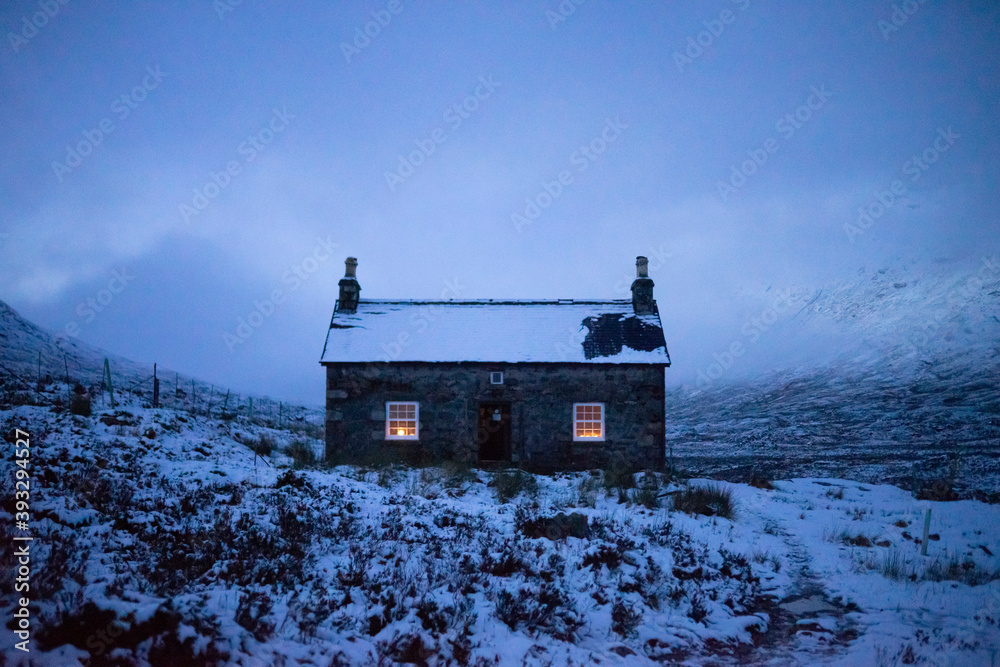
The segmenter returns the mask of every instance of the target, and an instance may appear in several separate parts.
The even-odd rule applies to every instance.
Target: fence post
[[[72,395],[71,392],[69,376],[68,371],[68,360],[66,352],[64,350],[64,360],[65,376],[65,380],[67,387],[67,403],[69,404]]]
[[[153,391],[152,408],[159,408],[159,380],[157,377],[157,364],[154,362]]]
[[[925,514],[922,542],[921,543],[921,555],[926,557],[928,548],[930,521],[931,519],[931,509],[928,507]]]
[[[113,387],[109,359],[105,357],[104,364],[104,369],[110,401],[110,405],[113,409],[116,405],[113,393]]]

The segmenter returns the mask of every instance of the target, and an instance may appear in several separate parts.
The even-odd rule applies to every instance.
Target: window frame
[[[601,442],[606,441],[606,407],[605,403],[599,402],[579,402],[572,405],[572,431],[573,441],[580,442]],[[577,426],[581,421],[593,424],[594,420],[579,420],[577,416],[577,411],[578,407],[596,407],[600,407],[600,436],[579,436]]]
[[[385,440],[419,441],[420,426],[419,411],[419,401],[386,401],[385,406]],[[390,427],[390,412],[391,406],[401,406],[399,405],[414,406],[414,435],[400,435],[392,433]],[[398,419],[394,421],[402,421]]]
[[[490,385],[504,385],[504,375],[503,371],[490,371]],[[498,377],[498,381],[494,381],[494,377]]]

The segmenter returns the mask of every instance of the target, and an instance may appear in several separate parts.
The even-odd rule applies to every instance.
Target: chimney
[[[636,315],[643,315],[654,314],[656,310],[655,302],[653,298],[653,289],[654,283],[648,276],[648,262],[647,258],[643,256],[636,257],[636,278],[631,286],[633,306],[634,311]]]
[[[339,281],[339,296],[337,312],[352,313],[356,312],[360,296],[361,289],[356,277],[356,273],[357,259],[353,257],[348,257],[345,262],[345,277]]]

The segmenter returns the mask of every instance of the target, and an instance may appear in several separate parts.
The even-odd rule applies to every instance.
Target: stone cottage
[[[348,258],[320,362],[326,369],[326,445],[328,459],[376,453],[416,461],[458,460],[474,464],[515,464],[532,470],[585,469],[620,464],[636,467],[663,467],[665,455],[665,371],[670,361],[645,257],[637,257],[631,300],[361,300],[355,258]]]

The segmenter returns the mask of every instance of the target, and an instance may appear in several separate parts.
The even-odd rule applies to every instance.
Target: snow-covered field
[[[672,498],[711,482],[666,483],[661,475],[603,476],[599,472],[538,476],[447,467],[427,468],[292,467],[293,461],[276,450],[320,445],[300,434],[144,407],[138,401],[82,418],[53,405],[2,406],[0,422],[9,441],[15,428],[30,433],[31,654],[14,649],[18,636],[6,629],[0,641],[7,665],[152,664],[332,665],[407,662],[418,664],[925,664],[992,665],[1000,648],[1000,507],[975,501],[921,502],[899,488],[828,479],[775,480],[773,490],[720,482],[735,504],[733,519],[672,510]],[[12,572],[11,536],[25,534],[12,524],[12,500],[4,500],[4,572]],[[13,618],[13,576],[3,577],[3,618]],[[251,449],[263,435],[276,443],[272,456],[257,459]],[[918,546],[926,508],[932,509],[928,556]],[[16,466],[8,455],[2,474],[12,480]],[[45,398],[54,401],[66,389],[55,385]]]

